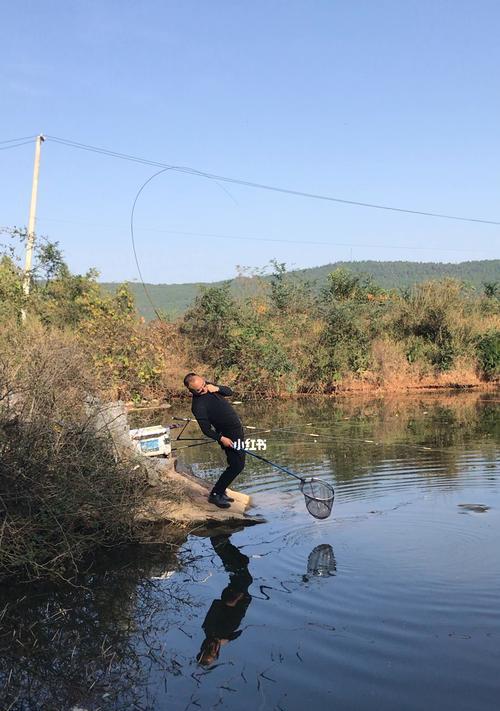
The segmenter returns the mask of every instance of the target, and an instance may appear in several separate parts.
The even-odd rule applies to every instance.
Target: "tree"
[[[484,292],[485,296],[490,299],[500,299],[500,283],[496,281],[491,282],[483,282]]]
[[[323,288],[321,294],[324,302],[329,302],[334,301],[343,302],[351,300],[362,301],[366,301],[371,297],[384,295],[384,291],[374,283],[371,276],[354,274],[349,270],[343,267],[339,267],[328,274],[326,287]]]
[[[226,368],[232,366],[231,329],[240,322],[237,304],[230,293],[230,282],[226,281],[220,286],[204,288],[201,293],[197,296],[193,305],[184,315],[181,325],[181,333],[188,337],[194,357],[216,368]]]

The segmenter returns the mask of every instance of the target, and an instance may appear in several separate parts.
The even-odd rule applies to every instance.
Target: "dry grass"
[[[144,485],[127,467],[114,459],[112,447],[105,437],[97,436],[85,408],[85,397],[95,391],[95,377],[74,336],[56,330],[47,331],[34,322],[23,329],[3,328],[0,333],[0,576],[12,575],[24,579],[52,576],[67,578],[75,575],[85,554],[97,547],[133,539],[133,516],[139,502]]]

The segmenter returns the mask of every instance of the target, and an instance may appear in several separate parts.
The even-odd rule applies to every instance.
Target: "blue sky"
[[[500,221],[500,42],[500,4],[494,0],[329,0],[175,1],[165,0],[17,1],[3,4],[0,34],[2,47],[0,141],[40,132],[114,150],[239,178],[349,199]],[[169,172],[151,182],[141,196],[136,209],[136,237],[143,276],[150,282],[210,281],[234,276],[236,265],[262,267],[275,258],[297,268],[339,260],[386,259],[453,261],[498,257],[500,227],[369,210],[227,185],[228,193],[210,180]],[[81,272],[95,265],[106,281],[138,278],[130,243],[129,221],[133,197],[155,168],[69,148],[48,141],[43,145],[37,231],[60,242],[72,270]],[[33,155],[33,145],[0,151],[0,226],[27,224]]]

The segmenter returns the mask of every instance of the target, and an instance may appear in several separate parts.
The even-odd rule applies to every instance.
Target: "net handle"
[[[258,455],[254,452],[250,451],[247,449],[242,449],[245,453],[250,455],[265,462],[278,469],[286,473],[299,480],[304,484],[306,480],[288,469],[269,460],[260,455]]]

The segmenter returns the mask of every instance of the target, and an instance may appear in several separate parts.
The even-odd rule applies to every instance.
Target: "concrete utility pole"
[[[41,144],[45,139],[43,135],[38,135],[35,144],[35,152],[31,199],[28,226],[25,259],[23,290],[26,297],[30,294],[33,251],[35,242],[35,233],[36,213],[38,190]],[[22,311],[22,320],[25,321],[26,317],[26,313],[24,309]]]

